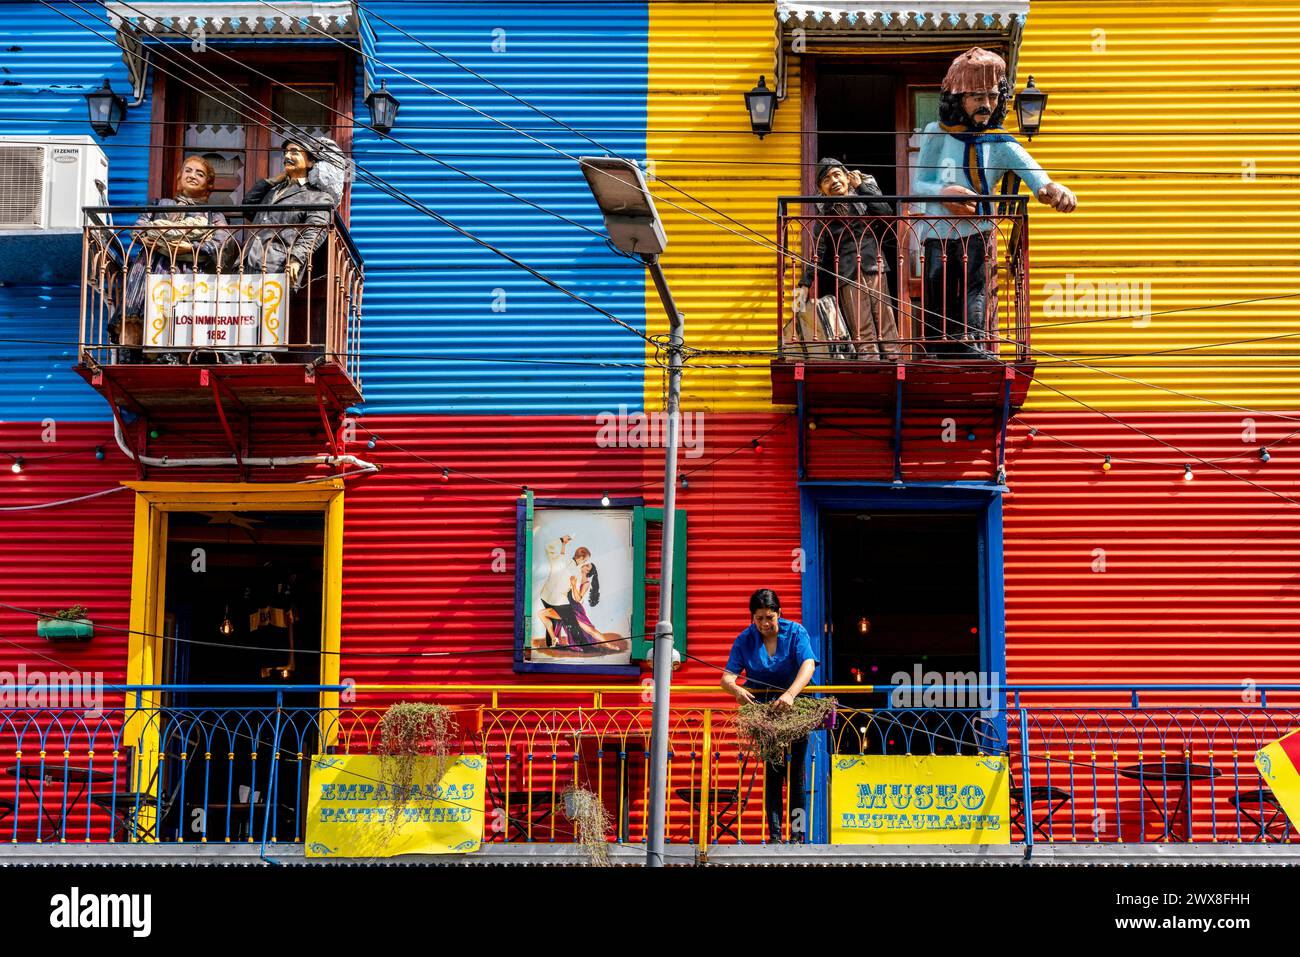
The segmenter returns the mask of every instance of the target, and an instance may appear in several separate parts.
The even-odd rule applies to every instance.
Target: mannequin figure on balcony
[[[128,251],[133,254],[126,276],[123,313],[125,322],[115,317],[109,329],[112,340],[126,346],[139,346],[143,340],[143,315],[145,311],[148,275],[216,272],[222,260],[237,258],[223,213],[190,211],[185,208],[208,203],[216,181],[215,169],[210,161],[198,154],[185,157],[177,175],[172,198],[158,198],[153,205],[176,208],[141,214],[126,237],[132,246]],[[149,356],[155,361],[166,364],[180,364],[181,353],[163,352]],[[138,362],[140,355],[139,348],[122,349],[122,362]]]
[[[1040,202],[1064,214],[1075,210],[1078,201],[1070,189],[1054,181],[1003,126],[1011,90],[1002,56],[975,46],[955,59],[942,83],[938,122],[927,125],[912,180],[912,194],[954,196],[953,200],[923,204],[922,215],[943,218],[919,221],[917,231],[922,242],[924,311],[923,322],[928,354],[995,358],[998,352],[995,328],[990,330],[989,317],[997,314],[996,291],[999,245],[999,221],[991,203],[963,201],[957,197],[973,195],[1015,195],[1022,179]]]
[[[264,274],[287,273],[289,289],[300,290],[309,278],[312,256],[325,242],[333,214],[327,210],[301,208],[311,206],[336,206],[341,202],[350,167],[339,146],[332,139],[295,133],[284,140],[283,147],[283,171],[254,185],[245,193],[244,204],[263,207],[252,218],[253,225],[269,227],[255,231],[244,253],[244,271]],[[315,330],[307,330],[313,345],[322,346]],[[258,357],[265,362],[275,362],[274,353],[264,352]],[[231,353],[231,361],[243,361],[240,353]]]
[[[817,191],[832,200],[819,206],[820,215],[835,218],[818,221],[814,227],[817,234],[815,260],[806,267],[795,290],[794,309],[798,318],[811,303],[814,309],[820,308],[817,301],[829,296],[838,308],[859,356],[895,360],[899,355],[898,334],[887,279],[885,261],[881,258],[873,222],[867,216],[891,216],[895,210],[886,202],[838,201],[853,196],[881,196],[874,178],[855,170],[850,171],[837,159],[827,158],[820,161],[817,171]],[[817,338],[833,339],[833,331],[822,329]]]

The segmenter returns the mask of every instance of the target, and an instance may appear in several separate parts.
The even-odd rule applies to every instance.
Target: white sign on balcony
[[[147,276],[144,346],[155,349],[240,347],[279,350],[287,347],[286,275],[282,273],[245,275],[199,274],[153,275]]]

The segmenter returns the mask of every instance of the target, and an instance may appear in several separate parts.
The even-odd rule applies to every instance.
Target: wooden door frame
[[[220,52],[193,53],[172,44],[165,62],[158,61],[153,90],[151,147],[148,186],[148,198],[169,197],[176,172],[183,158],[183,101],[194,88],[190,81],[193,76],[211,80],[218,93],[233,94],[203,69],[229,80],[237,69],[227,57],[234,57],[241,63],[264,113],[269,112],[270,92],[276,84],[257,75],[265,74],[282,83],[326,82],[335,85],[331,134],[345,154],[351,154],[355,97],[356,70],[355,57],[342,48],[307,48],[291,42],[280,44],[257,44],[257,48],[237,47]],[[257,126],[250,126],[251,137],[246,146],[250,161],[247,169],[248,183],[269,175],[262,160],[270,154],[269,131]],[[339,211],[346,221],[351,187],[348,183]],[[188,57],[189,70],[177,64],[178,54]]]

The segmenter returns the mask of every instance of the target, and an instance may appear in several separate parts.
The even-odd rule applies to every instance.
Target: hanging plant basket
[[[38,636],[50,641],[84,641],[89,639],[93,636],[94,630],[93,622],[88,619],[40,619],[37,623],[37,632]]]
[[[37,622],[37,636],[50,641],[84,641],[90,639],[94,632],[93,622],[86,615],[87,611],[84,606],[76,605],[70,608],[55,612],[52,616],[39,618]]]

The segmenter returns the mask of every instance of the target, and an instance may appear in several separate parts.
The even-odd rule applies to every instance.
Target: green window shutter
[[[638,507],[634,509],[633,537],[635,569],[635,582],[633,608],[634,637],[632,647],[632,659],[646,660],[653,643],[653,633],[658,611],[658,594],[664,512],[662,508]],[[675,515],[672,597],[673,601],[672,616],[675,648],[680,653],[685,653],[687,646],[687,513],[679,508]]]

